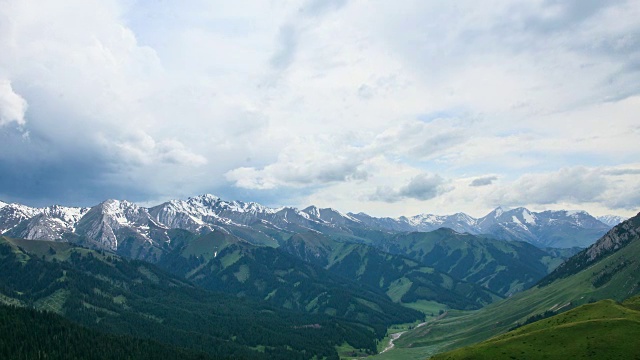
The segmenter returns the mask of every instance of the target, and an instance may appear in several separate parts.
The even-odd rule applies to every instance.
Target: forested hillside
[[[259,302],[255,302],[219,293],[211,293],[172,276],[148,263],[123,259],[114,255],[76,247],[69,244],[0,238],[0,300],[5,303],[30,306],[59,313],[80,324],[112,333],[138,336],[219,356],[237,356],[254,359],[305,359],[315,356],[337,358],[336,347],[347,343],[352,347],[370,352],[375,352],[375,340],[379,335],[369,325],[353,319],[332,317],[322,314],[315,315],[285,310]]]
[[[171,360],[205,360],[226,358],[181,349],[149,340],[145,340],[121,335],[110,335],[83,327],[69,321],[58,315],[48,312],[43,312],[32,309],[1,305],[0,310],[0,359],[37,359],[60,360],[77,359],[118,360],[125,359],[148,360],[164,359]]]

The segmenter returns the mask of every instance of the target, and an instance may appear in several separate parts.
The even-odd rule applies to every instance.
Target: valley
[[[621,302],[640,292],[640,263],[637,259],[640,252],[640,215],[617,226],[597,242],[570,259],[546,277],[539,281],[537,285],[502,301],[494,303],[476,311],[470,312],[451,310],[446,318],[429,322],[426,326],[408,332],[395,342],[396,356],[409,359],[416,358],[424,358],[445,351],[480,342],[527,323],[567,311],[580,306],[606,299]]]
[[[638,285],[620,283],[625,276],[640,270],[631,254],[638,245],[631,239],[635,218],[615,228],[588,249],[539,247],[544,240],[530,242],[504,238],[491,234],[474,234],[444,227],[428,231],[394,229],[389,219],[379,219],[376,226],[364,224],[363,215],[343,214],[331,209],[270,209],[255,203],[229,202],[207,195],[182,201],[172,201],[147,209],[125,201],[107,201],[89,209],[50,208],[32,209],[11,203],[0,208],[4,233],[1,244],[3,273],[1,300],[4,304],[30,307],[57,313],[80,325],[105,332],[146,339],[183,349],[221,356],[285,358],[315,356],[330,358],[371,356],[380,351],[376,358],[419,358],[482,341],[546,312],[553,315],[602,298],[621,300],[638,291]],[[568,217],[577,221],[571,226],[594,230],[608,227],[594,218],[584,222],[585,212],[573,217],[558,211],[559,223]],[[541,215],[516,209],[518,214],[527,214],[526,219],[542,222]],[[506,229],[499,212],[494,210],[492,223]],[[598,263],[583,272],[585,259]],[[414,324],[394,332],[394,324]],[[217,324],[214,331],[208,324]]]

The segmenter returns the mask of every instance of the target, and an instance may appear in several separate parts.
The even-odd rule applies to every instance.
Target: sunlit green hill
[[[612,300],[604,300],[591,304],[584,305],[561,314],[541,320],[474,345],[434,356],[432,360],[488,359],[579,359],[583,358],[594,359],[640,359],[640,312],[636,310],[640,297],[636,297],[620,305]]]

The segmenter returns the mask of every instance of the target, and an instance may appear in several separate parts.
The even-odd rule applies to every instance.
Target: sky
[[[227,200],[255,201],[269,206],[332,207],[344,212],[365,212],[375,216],[467,213],[478,218],[496,207],[526,207],[532,210],[583,209],[595,215],[614,214],[630,217],[640,211],[640,0],[614,1],[577,0],[467,1],[284,0],[238,1],[0,0],[0,201],[37,205],[91,206],[111,197],[149,205],[210,192]]]

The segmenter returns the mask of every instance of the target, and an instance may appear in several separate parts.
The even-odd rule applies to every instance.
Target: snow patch
[[[525,222],[531,224],[536,224],[535,218],[530,212],[525,209],[523,209],[522,214],[522,216]]]

